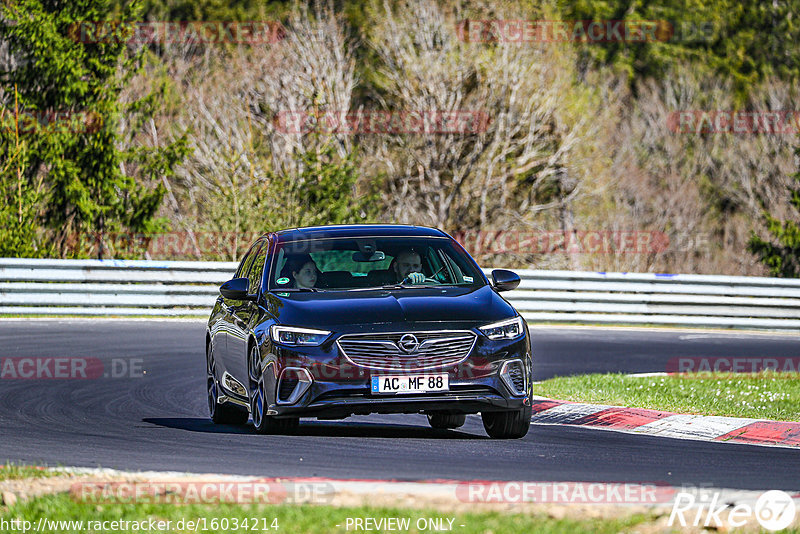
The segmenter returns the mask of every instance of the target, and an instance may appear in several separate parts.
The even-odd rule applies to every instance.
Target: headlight
[[[487,325],[479,328],[488,338],[493,340],[506,339],[514,339],[524,334],[522,317],[516,317],[511,319]]]
[[[313,329],[274,325],[270,329],[271,338],[276,343],[294,346],[317,346],[321,344],[330,336],[331,332],[327,331]]]

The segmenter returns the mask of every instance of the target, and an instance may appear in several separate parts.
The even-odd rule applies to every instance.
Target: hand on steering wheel
[[[402,283],[404,283],[407,281],[412,284],[423,284],[426,280],[424,274],[417,272],[413,272],[406,276]]]

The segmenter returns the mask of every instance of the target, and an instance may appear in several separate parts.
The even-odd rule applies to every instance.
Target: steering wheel
[[[439,270],[430,277],[426,277],[425,280],[427,282],[431,282],[437,284],[441,284],[442,282],[436,278],[446,267],[444,264]]]
[[[401,285],[406,283],[417,284],[425,282],[436,284],[441,284],[441,281],[437,280],[435,277],[439,275],[445,267],[444,266],[435,273],[430,277],[425,277],[420,273],[411,273],[402,280]],[[422,275],[422,279],[420,281],[418,277],[413,277],[419,281],[415,281],[412,279],[413,275]]]

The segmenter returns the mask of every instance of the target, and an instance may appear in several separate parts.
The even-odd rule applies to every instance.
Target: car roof
[[[355,224],[351,225],[338,225],[307,227],[283,230],[275,232],[278,242],[284,242],[309,239],[326,238],[357,237],[450,237],[445,233],[438,229],[420,226],[410,225],[380,224]]]

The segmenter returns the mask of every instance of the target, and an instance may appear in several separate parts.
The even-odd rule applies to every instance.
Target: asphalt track
[[[800,450],[722,443],[697,442],[568,427],[535,425],[523,440],[488,440],[478,417],[472,416],[459,431],[435,431],[421,415],[355,417],[341,421],[304,420],[297,436],[260,436],[245,427],[213,426],[206,417],[203,322],[54,320],[40,321],[0,321],[0,358],[41,357],[82,357],[103,359],[105,371],[112,369],[111,359],[141,365],[144,375],[88,380],[0,379],[0,461],[137,470],[159,470],[283,476],[413,480],[448,479],[650,482],[749,489],[800,490]],[[535,378],[593,372],[662,372],[669,358],[680,356],[798,356],[800,337],[763,334],[549,327],[533,329]]]

